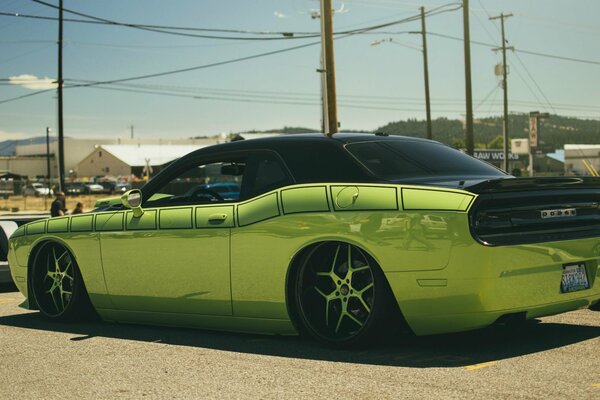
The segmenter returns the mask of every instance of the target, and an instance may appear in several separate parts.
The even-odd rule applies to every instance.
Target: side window
[[[293,183],[281,162],[274,154],[264,153],[265,154],[254,155],[249,162],[252,171],[248,174],[247,179],[243,186],[243,199],[254,197],[261,194]]]
[[[245,170],[245,158],[225,161],[199,164],[193,165],[186,170],[168,180],[157,188],[144,204],[145,207],[199,204],[209,204],[239,201],[240,192]]]

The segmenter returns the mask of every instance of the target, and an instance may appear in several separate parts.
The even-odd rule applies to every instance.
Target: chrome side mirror
[[[134,217],[138,218],[142,216],[144,212],[141,207],[142,201],[142,192],[138,189],[133,189],[124,193],[121,197],[121,203],[127,208],[131,209]]]

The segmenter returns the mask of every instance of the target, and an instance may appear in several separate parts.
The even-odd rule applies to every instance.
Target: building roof
[[[560,162],[563,163],[565,162],[565,151],[563,150],[556,150],[555,152],[551,153],[547,153],[546,156],[550,158]]]
[[[151,166],[158,166],[166,164],[191,152],[207,146],[197,145],[142,145],[100,145],[99,148],[111,154],[130,166],[135,167],[146,166],[146,158]]]
[[[565,144],[564,147],[565,150],[586,150],[590,149],[591,150],[600,149],[600,144]]]

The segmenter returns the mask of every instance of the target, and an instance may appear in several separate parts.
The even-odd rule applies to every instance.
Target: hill
[[[561,148],[566,144],[600,144],[600,122],[595,120],[588,120],[552,115],[548,119],[542,120],[540,130],[540,140],[555,148]],[[464,142],[464,129],[462,121],[440,118],[432,121],[433,139],[444,143],[461,147]],[[482,149],[502,135],[502,117],[489,117],[474,120],[474,139],[477,147]],[[426,137],[426,120],[410,119],[406,121],[391,122],[375,130],[393,135],[399,135],[421,137]],[[509,119],[509,138],[528,138],[529,120],[528,114],[510,114]]]

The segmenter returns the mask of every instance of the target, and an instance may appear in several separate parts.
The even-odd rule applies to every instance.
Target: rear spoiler
[[[534,190],[545,190],[566,189],[600,188],[600,177],[532,177],[530,178],[512,178],[488,180],[480,182],[474,185],[464,188],[473,193],[479,194],[488,193],[523,191]]]

